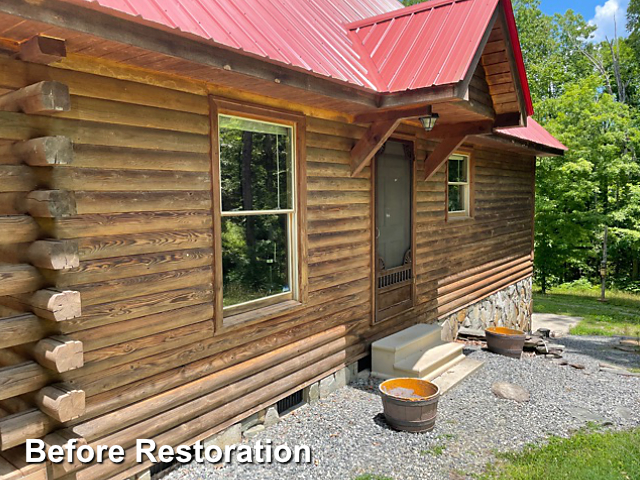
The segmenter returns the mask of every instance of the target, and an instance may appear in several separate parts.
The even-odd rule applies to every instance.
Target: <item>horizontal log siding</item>
[[[531,162],[490,151],[476,154],[476,218],[468,222],[444,222],[444,173],[418,185],[417,201],[417,287],[420,303],[411,311],[377,325],[372,325],[371,235],[371,170],[366,167],[358,178],[350,178],[349,150],[366,128],[312,117],[307,119],[308,252],[309,302],[301,308],[261,322],[214,333],[212,277],[213,262],[208,107],[206,97],[130,81],[1,59],[0,88],[12,89],[47,78],[68,84],[74,109],[55,118],[0,112],[0,139],[19,140],[39,135],[68,135],[75,143],[74,164],[54,169],[38,168],[23,176],[14,166],[0,173],[0,186],[9,183],[16,186],[0,193],[22,192],[35,183],[41,188],[75,190],[78,215],[59,219],[38,219],[36,230],[27,217],[2,217],[0,221],[14,229],[20,242],[31,241],[35,231],[53,238],[78,240],[81,267],[66,271],[46,272],[40,280],[49,286],[80,291],[83,316],[58,324],[60,331],[84,344],[85,367],[58,376],[87,393],[87,414],[63,427],[92,444],[119,444],[128,449],[141,437],[174,444],[200,439],[365,355],[370,342],[421,321],[432,321],[461,302],[483,295],[487,278],[491,289],[523,273],[531,262],[512,263],[531,250]],[[54,478],[62,478],[73,470],[78,479],[102,479],[136,470],[133,455],[120,465],[79,465],[54,468]],[[402,125],[401,134],[421,134],[417,127]],[[477,288],[464,282],[471,274],[480,280]],[[428,144],[419,141],[419,156],[424,158]],[[447,290],[451,285],[460,285],[461,292]],[[492,189],[496,181],[509,189]]]
[[[495,150],[475,148],[472,163],[473,218],[464,219],[454,218],[445,220],[445,165],[439,170],[429,182],[418,182],[417,219],[417,274],[416,279],[418,300],[421,304],[433,302],[437,305],[432,317],[440,318],[532,274],[532,242],[535,158]]]

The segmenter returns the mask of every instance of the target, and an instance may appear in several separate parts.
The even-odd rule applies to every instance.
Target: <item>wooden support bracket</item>
[[[66,57],[66,45],[64,40],[40,35],[36,35],[30,39],[20,44],[18,58],[24,61],[29,62],[43,64],[47,65],[60,60]]]
[[[85,414],[85,391],[78,390],[67,384],[56,384],[45,387],[37,392],[35,396],[35,402],[42,412],[59,422],[67,422],[80,417]]]
[[[481,122],[475,122],[455,124],[445,124],[437,125],[431,132],[427,132],[427,138],[432,139],[442,139],[439,145],[428,155],[424,162],[424,180],[427,181],[449,158],[465,141],[468,136],[479,135],[486,135],[492,133],[494,126],[493,121],[483,121]]]
[[[372,124],[369,128],[356,144],[351,151],[351,177],[357,176],[364,168],[370,164],[371,160],[380,148],[393,133],[402,120],[402,118],[391,120],[385,120]]]
[[[71,240],[39,240],[32,243],[28,248],[27,253],[30,263],[35,266],[40,268],[54,270],[68,270],[79,266],[79,251],[77,241]]]
[[[427,157],[424,162],[424,181],[428,181],[433,175],[464,142],[467,136],[465,135],[449,138],[442,141]]]
[[[81,316],[81,299],[80,292],[67,290],[63,291],[52,289],[43,289],[31,294],[26,294],[11,296],[0,298],[0,304],[17,310],[26,311],[30,311],[42,319],[58,322],[70,320]]]
[[[63,190],[39,190],[30,192],[27,196],[26,203],[27,211],[32,217],[39,218],[52,218],[73,216],[77,214],[75,195],[71,192]]]
[[[60,136],[48,136],[22,141],[7,145],[0,146],[0,157],[6,163],[24,163],[31,166],[43,166],[64,165],[71,164],[73,160],[73,145],[71,141],[68,137]]]
[[[39,341],[33,348],[31,352],[36,361],[42,366],[57,373],[62,373],[80,368],[84,365],[83,346],[82,342],[63,336],[54,336]]]

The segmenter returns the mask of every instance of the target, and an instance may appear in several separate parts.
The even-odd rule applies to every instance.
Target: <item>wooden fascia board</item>
[[[354,121],[356,123],[369,123],[400,119],[401,120],[406,120],[431,115],[433,111],[431,105],[418,105],[420,106],[402,109],[385,110],[383,111],[377,110],[360,114],[355,116]]]
[[[370,164],[371,160],[386,141],[393,133],[402,120],[400,117],[394,120],[385,120],[371,124],[369,128],[365,133],[358,141],[351,151],[351,177],[357,176],[364,168]]]
[[[446,124],[436,125],[433,130],[425,134],[427,139],[439,139],[454,138],[460,136],[483,135],[487,135],[493,132],[494,125],[492,121],[488,121],[461,123],[459,124]]]
[[[463,81],[458,84],[458,89],[457,96],[463,100],[469,100],[469,89],[471,81],[480,62],[485,49],[494,27],[502,10],[502,8],[498,5],[491,18],[488,26],[482,38],[478,49],[475,53],[468,70]]]
[[[507,55],[514,80],[515,90],[518,97],[518,101],[521,117],[520,126],[527,126],[527,118],[528,120],[527,109],[524,94],[521,88],[522,84],[518,68],[513,54],[514,50],[509,33],[509,29],[504,11],[504,9],[500,8],[499,20],[503,32]]]
[[[495,132],[493,135],[483,137],[499,144],[508,145],[523,149],[536,154],[539,156],[564,156],[565,151],[561,149],[557,149],[552,147],[525,140],[523,140],[511,137],[502,133]]]

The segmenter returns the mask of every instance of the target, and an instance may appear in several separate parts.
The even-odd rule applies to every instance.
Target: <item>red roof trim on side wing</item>
[[[532,116],[534,112],[531,94],[525,65],[520,44],[518,31],[512,5],[511,0],[501,0],[504,9],[513,51],[518,69],[522,91],[524,95],[525,104],[527,116]]]

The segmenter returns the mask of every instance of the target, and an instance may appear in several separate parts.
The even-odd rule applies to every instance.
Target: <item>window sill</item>
[[[237,314],[223,317],[223,326],[218,332],[223,332],[234,329],[269,320],[282,315],[292,313],[302,308],[303,304],[295,300],[286,300],[276,304]]]
[[[474,217],[473,217],[468,214],[454,214],[448,213],[447,217],[447,221],[449,222],[470,221],[474,220]]]

